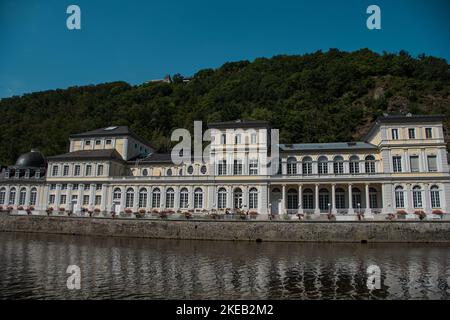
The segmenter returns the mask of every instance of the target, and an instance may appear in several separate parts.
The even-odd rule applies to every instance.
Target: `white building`
[[[257,212],[260,219],[264,219],[271,213],[276,216],[282,214],[310,214],[314,217],[329,213],[349,219],[362,212],[368,217],[392,213],[447,213],[450,206],[450,178],[447,151],[444,139],[442,116],[408,116],[381,116],[374,124],[363,141],[342,143],[290,144],[271,145],[271,126],[265,121],[237,121],[208,124],[211,131],[210,162],[204,162],[200,159],[179,165],[174,164],[169,154],[156,154],[150,144],[126,127],[110,127],[70,136],[70,149],[68,153],[46,158],[36,151],[21,156],[14,166],[5,167],[0,176],[0,206],[20,210],[32,205],[36,212],[51,208],[79,213],[82,209],[107,213],[114,212],[194,212],[203,213],[231,211]],[[266,164],[280,161],[279,171],[271,171]],[[279,151],[280,159],[273,157],[275,149]]]

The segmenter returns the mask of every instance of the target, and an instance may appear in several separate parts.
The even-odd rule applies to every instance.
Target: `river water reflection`
[[[0,233],[0,299],[232,299],[435,299],[450,299],[450,246],[431,244],[347,244],[289,243],[268,243],[197,241],[109,238],[35,234]],[[68,276],[66,272],[67,266],[74,264],[81,268],[81,290],[67,290],[66,283]],[[366,270],[372,264],[381,268],[381,289],[370,292],[366,285],[367,277]]]

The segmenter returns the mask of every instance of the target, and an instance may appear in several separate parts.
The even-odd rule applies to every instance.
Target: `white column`
[[[411,213],[413,210],[413,206],[411,194],[411,184],[408,183],[406,189],[406,191],[403,191],[407,194],[404,194],[405,206],[405,210],[406,208],[407,213]]]
[[[431,214],[432,210],[431,211],[431,206],[430,191],[429,184],[428,183],[424,184],[424,192],[422,198],[423,196],[423,206],[424,210],[427,214]]]
[[[233,196],[233,186],[228,186],[227,189],[228,189],[227,196],[227,208],[234,209]]]
[[[66,208],[69,210],[73,210],[72,205],[72,198],[71,200],[72,194],[72,189],[73,185],[72,184],[68,184],[67,186],[66,197]]]
[[[182,189],[178,186],[174,186],[174,211],[177,212],[180,208],[180,191]]]
[[[161,198],[160,200],[161,204],[160,202],[161,209],[165,209],[166,205],[166,188],[168,187],[164,186],[161,189]]]
[[[31,186],[27,186],[26,189],[26,195],[25,202],[25,206],[29,206],[30,204],[30,198]]]
[[[9,206],[10,192],[10,186],[6,186],[5,202],[5,205],[6,207]]]
[[[95,201],[95,197],[96,185],[94,184],[90,184],[89,197],[89,208],[92,209],[94,208]]]
[[[302,200],[303,202],[302,193],[302,185],[299,185],[298,188],[298,213],[302,214],[303,212],[303,204]]]
[[[195,187],[196,186],[192,185],[188,187],[188,209],[194,209],[194,191]]]
[[[365,214],[370,214],[371,212],[370,204],[369,189],[369,184],[365,184],[365,197],[366,205]]]
[[[79,187],[78,192],[78,211],[81,211],[81,209],[83,206],[83,200],[84,188],[84,184],[79,184],[78,189]]]
[[[104,183],[102,186],[101,204],[101,211],[107,211],[107,197],[108,191],[107,193],[108,188],[110,191],[110,186],[106,186]]]
[[[282,198],[281,202],[282,200],[281,207],[281,214],[285,214],[286,212],[286,185],[282,185]]]
[[[61,184],[57,184],[56,187],[55,204],[55,211],[59,211],[60,205],[61,186]]]
[[[126,186],[124,187],[120,187],[121,189],[121,195],[120,208],[119,212],[125,210],[126,202],[126,191],[127,187]]]
[[[133,212],[137,212],[139,205],[139,186],[134,186],[134,195],[133,208]]]
[[[336,204],[336,200],[335,189],[336,185],[334,184],[331,185],[332,189],[332,197],[331,201],[332,207],[332,213],[335,214],[337,213]]]
[[[319,184],[316,184],[315,187],[315,213],[320,213],[319,202]]]
[[[349,201],[348,210],[348,214],[354,214],[354,210],[352,200],[352,184],[349,184],[348,187],[348,203]]]

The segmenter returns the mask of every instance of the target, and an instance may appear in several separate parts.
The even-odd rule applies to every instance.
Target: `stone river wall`
[[[350,222],[332,221],[246,221],[162,220],[128,218],[89,218],[83,217],[10,215],[3,212],[0,216],[0,231],[9,232],[28,232],[104,236],[179,239],[226,240],[258,241],[331,242],[450,242],[450,221],[380,221],[374,222],[356,221]]]

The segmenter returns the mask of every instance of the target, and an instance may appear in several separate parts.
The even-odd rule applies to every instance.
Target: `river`
[[[81,236],[34,234],[0,232],[0,299],[450,299],[450,245],[438,244],[401,244],[291,243],[157,240],[153,239],[86,237]],[[70,274],[66,273],[69,264],[79,266],[81,275],[81,290],[69,290],[66,283]],[[367,286],[367,268],[374,265],[380,268],[380,289],[369,290]]]

